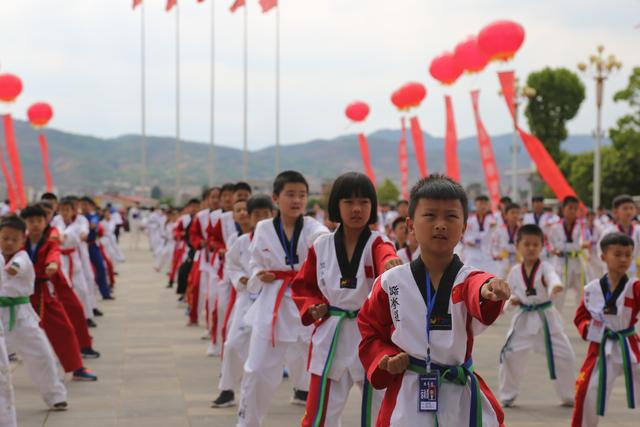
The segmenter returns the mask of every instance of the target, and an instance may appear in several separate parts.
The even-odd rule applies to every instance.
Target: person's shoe
[[[88,327],[93,328],[97,327],[97,324],[91,319],[87,319],[87,323]]]
[[[94,307],[93,312],[94,316],[98,317],[102,317],[104,314],[99,309],[95,308]]]
[[[107,296],[102,298],[104,299],[102,300],[115,300],[115,297],[111,296]]]
[[[211,408],[224,408],[234,406],[236,405],[235,398],[233,390],[223,390],[220,394],[212,403]]]
[[[289,378],[289,373],[287,368],[285,367],[283,370],[283,379],[285,379]]]
[[[208,345],[206,353],[208,357],[215,357],[220,355],[220,349],[218,348],[210,341]]]
[[[71,378],[75,381],[94,382],[98,380],[98,378],[94,373],[93,375],[92,371],[84,367],[81,368],[73,372],[73,378]]]
[[[179,302],[183,302],[185,298],[184,295],[181,295],[178,299],[177,301]]]
[[[190,321],[185,325],[188,327],[196,327],[198,326],[198,322],[194,322]]]
[[[209,340],[211,337],[210,331],[207,328],[203,333],[200,338],[202,340]]]
[[[18,362],[20,360],[17,354],[16,353],[12,353],[8,355],[8,360],[11,362]]]
[[[95,359],[100,357],[100,353],[92,348],[88,347],[90,348],[85,348],[81,350],[81,352],[82,358],[89,359]]]
[[[54,404],[51,409],[54,411],[66,411],[68,407],[68,405],[66,401],[62,401],[64,402],[59,402]]]
[[[502,400],[501,403],[503,407],[510,408],[514,406],[515,398],[510,399]]]
[[[575,407],[574,406],[574,400],[572,399],[564,399],[561,404],[562,407],[571,408]]]
[[[169,282],[166,287],[167,288],[173,288],[173,282]]]
[[[308,393],[309,392],[305,391],[294,389],[294,393],[292,398],[291,401],[292,404],[302,406],[306,406],[306,404]]]

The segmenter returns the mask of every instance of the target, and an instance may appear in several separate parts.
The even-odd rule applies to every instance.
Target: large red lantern
[[[511,59],[522,45],[525,35],[525,30],[521,25],[515,22],[506,20],[500,20],[492,23],[483,28],[478,35],[478,43],[481,49],[489,55],[491,60],[507,61]]]
[[[51,119],[53,115],[53,111],[51,106],[48,103],[41,102],[34,104],[28,109],[27,114],[29,120],[32,125],[36,128],[41,128],[47,125]]]
[[[5,102],[12,102],[19,96],[22,91],[22,82],[20,78],[12,74],[0,74],[0,101]]]
[[[475,36],[471,36],[457,45],[454,51],[454,58],[457,64],[465,71],[469,73],[476,73],[482,71],[486,66],[490,58],[489,54],[482,50],[479,46]]]
[[[457,80],[464,70],[459,66],[455,59],[453,54],[449,52],[445,52],[432,60],[429,69],[430,74],[437,80],[446,85],[451,85]]]
[[[367,103],[360,101],[355,101],[347,106],[345,113],[347,117],[351,120],[355,122],[359,122],[364,121],[367,117],[370,111],[370,109]]]
[[[427,92],[425,86],[420,83],[415,82],[411,82],[404,85],[392,94],[391,101],[400,111],[405,111],[419,106],[426,96]]]

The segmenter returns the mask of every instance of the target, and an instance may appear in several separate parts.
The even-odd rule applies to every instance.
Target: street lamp
[[[622,63],[612,54],[607,57],[603,56],[604,46],[600,45],[597,48],[597,54],[593,54],[589,56],[588,63],[579,63],[577,66],[580,71],[586,75],[592,77],[596,82],[596,95],[597,125],[595,139],[596,144],[594,154],[593,207],[594,211],[600,206],[601,186],[601,142],[602,138],[601,121],[601,114],[604,82],[613,71],[618,70],[622,67]]]

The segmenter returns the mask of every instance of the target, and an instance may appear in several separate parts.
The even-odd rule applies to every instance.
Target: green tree
[[[156,200],[160,200],[162,197],[162,191],[160,187],[156,185],[152,187],[151,192],[151,198]]]
[[[525,110],[525,114],[531,132],[540,139],[554,160],[559,164],[562,158],[561,147],[561,142],[567,138],[566,122],[576,115],[585,97],[585,87],[576,74],[565,68],[552,69],[547,67],[542,70],[529,74],[526,85],[536,90],[535,96],[531,97]]]
[[[377,191],[378,201],[379,204],[388,203],[394,203],[398,201],[400,195],[400,191],[390,179],[385,178],[382,184],[378,187]]]

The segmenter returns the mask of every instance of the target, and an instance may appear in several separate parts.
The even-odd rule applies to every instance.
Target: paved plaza
[[[123,244],[128,261],[119,267],[120,273],[116,287],[116,300],[100,303],[106,317],[98,318],[98,327],[91,330],[95,340],[95,347],[103,354],[100,359],[86,361],[99,377],[98,383],[74,383],[67,380],[70,409],[60,413],[49,412],[27,377],[23,365],[13,365],[13,376],[20,427],[146,427],[223,427],[235,425],[236,408],[212,409],[209,403],[215,396],[220,359],[205,357],[206,341],[201,341],[202,329],[185,327],[184,307],[177,305],[175,291],[165,289],[166,278],[152,269],[151,254],[147,250],[129,251],[126,239]],[[525,427],[557,427],[569,425],[571,409],[560,407],[548,377],[544,356],[535,354],[530,357],[525,386],[515,408],[506,410],[506,425]],[[478,372],[485,378],[493,390],[497,391],[498,355],[510,320],[507,314],[476,340],[474,359]],[[291,384],[285,379],[275,397],[266,423],[268,427],[298,426],[305,409],[288,403],[292,393]],[[626,408],[623,379],[619,378],[607,411],[607,421],[600,426],[638,426],[640,413]],[[580,364],[587,345],[580,340],[571,322],[574,306],[569,298],[564,316],[568,323],[567,328]],[[355,391],[351,394],[343,419],[344,427],[359,426],[359,396]]]

